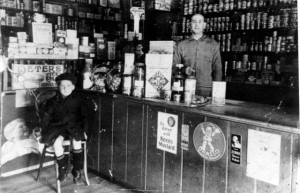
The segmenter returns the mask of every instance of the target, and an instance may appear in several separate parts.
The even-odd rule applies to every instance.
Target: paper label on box
[[[146,78],[145,97],[161,97],[164,89],[170,90],[171,86],[171,81],[172,65],[173,55],[167,54],[146,54]]]
[[[224,81],[213,81],[212,86],[212,104],[219,105],[224,105],[225,103],[226,87],[226,82]]]

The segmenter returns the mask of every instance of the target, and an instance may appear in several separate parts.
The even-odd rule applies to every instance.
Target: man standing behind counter
[[[201,14],[196,14],[191,17],[191,28],[192,34],[189,39],[187,39],[179,43],[175,51],[173,59],[173,65],[180,64],[184,64],[186,74],[190,75],[193,70],[195,70],[197,84],[196,85],[196,95],[207,96],[211,96],[212,85],[212,81],[222,81],[222,66],[220,52],[218,43],[213,39],[209,38],[208,36],[204,35],[203,31],[206,25],[204,18]]]

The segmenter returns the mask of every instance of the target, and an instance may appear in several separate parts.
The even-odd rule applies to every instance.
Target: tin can
[[[171,100],[171,96],[172,92],[171,90],[164,90],[164,100],[169,101]]]
[[[126,95],[130,95],[131,93],[132,77],[129,73],[128,75],[124,75],[123,78],[123,82],[122,93]]]
[[[188,91],[185,91],[184,94],[184,103],[186,104],[190,104],[192,101],[193,97],[193,93]]]
[[[174,101],[178,103],[179,103],[181,99],[181,95],[179,94],[175,94],[174,97]]]

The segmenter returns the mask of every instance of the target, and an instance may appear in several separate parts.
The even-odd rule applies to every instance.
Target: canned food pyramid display
[[[203,122],[199,124],[198,124],[194,131],[193,136],[193,140],[194,146],[198,154],[205,159],[209,161],[216,161],[220,159],[223,155],[225,151],[226,143],[224,134],[218,125],[215,124],[210,122]]]

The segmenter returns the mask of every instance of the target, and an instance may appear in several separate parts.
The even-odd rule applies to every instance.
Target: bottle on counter
[[[195,98],[196,85],[196,81],[195,70],[193,69],[191,74],[187,76],[185,80],[184,93],[184,102],[187,104],[193,103],[192,102]]]
[[[179,102],[183,100],[184,90],[184,77],[182,72],[183,64],[176,64],[175,74],[174,74],[172,86],[172,97],[171,97],[174,101]]]
[[[145,76],[145,67],[144,63],[138,62],[139,63],[135,63],[135,65],[133,73],[133,80],[132,82],[133,86],[132,95],[136,97],[142,98],[144,96],[144,92]]]
[[[93,83],[90,78],[91,76],[92,71],[91,70],[91,66],[92,64],[88,62],[86,62],[85,67],[82,73],[83,79],[83,89],[90,89],[92,87]]]
[[[122,81],[122,94],[126,95],[130,95],[131,94],[132,82],[132,74],[123,74]]]

